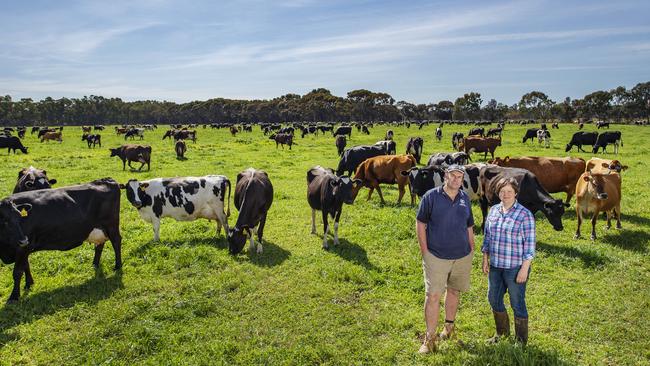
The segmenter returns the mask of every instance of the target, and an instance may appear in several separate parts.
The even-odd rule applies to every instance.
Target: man
[[[423,196],[417,214],[416,231],[423,260],[424,279],[426,295],[424,309],[426,328],[425,340],[420,348],[419,353],[436,352],[438,340],[449,339],[452,335],[461,292],[465,292],[469,289],[472,260],[474,247],[473,220],[470,200],[467,194],[460,189],[463,183],[465,171],[464,166],[453,164],[448,167],[443,185],[430,190]],[[445,323],[442,333],[436,334],[441,296],[445,291]]]

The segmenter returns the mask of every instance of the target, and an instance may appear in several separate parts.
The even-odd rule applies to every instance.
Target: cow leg
[[[605,212],[607,221],[606,229],[608,230],[611,229],[611,219],[613,214],[613,210],[610,210]]]
[[[123,170],[125,170],[126,164],[126,160],[125,159],[121,160],[123,161]]]
[[[227,234],[229,230],[229,227],[226,214],[222,211],[217,214],[216,235],[220,235],[221,230],[222,225],[225,231],[225,234]]]
[[[369,201],[371,198],[374,188],[375,187],[369,187],[369,191],[367,200]]]
[[[100,259],[104,248],[104,243],[100,244],[96,244],[95,247],[95,252],[93,261],[93,265],[95,268],[99,268]]]
[[[14,284],[12,292],[7,302],[8,303],[14,303],[18,301],[20,297],[20,284],[22,277],[24,270],[25,272],[26,261],[28,253],[27,253],[22,249],[18,249],[16,253],[16,259],[13,270],[13,276]]]
[[[26,281],[25,286],[25,290],[28,290],[33,286],[34,282],[33,278],[31,273],[30,266],[28,259],[26,256],[25,261],[25,277]]]
[[[622,227],[621,222],[621,218],[620,203],[616,206],[615,210],[617,222],[616,225],[616,229],[621,229]]]
[[[400,204],[403,197],[405,193],[405,189],[403,185],[398,185],[398,189],[399,193],[397,203]]]
[[[334,243],[335,245],[339,245],[338,232],[339,222],[342,211],[342,207],[336,212],[335,216],[334,233]]]
[[[259,245],[261,248],[262,243],[263,233],[267,216],[266,217],[266,212],[261,218],[260,222],[258,226],[257,232]]]
[[[582,145],[577,145],[579,151],[586,152],[586,151],[582,149]]]
[[[597,217],[599,212],[597,210],[593,215],[591,219],[592,228],[591,235],[591,239],[592,241],[596,239],[596,233],[595,226],[596,228]]]
[[[327,215],[328,215],[327,211],[323,210],[322,213],[322,217],[324,226],[323,243],[322,245],[323,249],[328,250],[329,248],[327,240],[327,235],[329,227],[328,226],[328,222]]]
[[[160,219],[156,218],[155,218],[153,219],[152,220],[152,224],[154,233],[154,237],[153,240],[155,241],[159,241],[160,239],[159,235],[160,225]]]
[[[114,251],[115,255],[115,264],[114,269],[117,270],[122,267],[121,250],[122,237],[120,233],[119,227],[119,223],[115,222],[117,223],[113,227],[106,228],[106,233],[110,241]],[[96,260],[93,264],[97,267],[99,266],[99,261],[100,257],[97,254],[97,247],[96,250]],[[101,249],[100,254],[101,256]]]
[[[578,202],[576,202],[576,211],[577,223],[577,227],[576,232],[574,236],[574,239],[579,239],[581,236],[580,232],[580,228],[582,223],[582,216],[580,211],[578,207],[579,207]]]
[[[138,169],[138,171],[142,171],[141,170],[145,164],[145,162],[141,162],[141,165]]]
[[[316,210],[314,209],[312,209],[311,216],[311,224],[312,222],[311,234],[316,234],[316,227],[315,222]]]
[[[481,226],[483,232],[485,228],[485,221],[488,211],[488,205],[487,198],[483,196],[479,198],[479,202],[481,207],[482,215],[482,222]]]
[[[376,187],[379,197],[380,195],[380,198],[381,204],[385,204],[385,203],[382,192],[381,191],[380,186],[378,183]],[[401,198],[400,196],[400,200],[399,198],[398,203],[400,202]]]
[[[251,229],[247,229],[247,232],[249,236],[249,242],[250,240],[249,249],[249,253],[251,253],[252,254],[255,249],[255,244],[253,232],[255,228]]]

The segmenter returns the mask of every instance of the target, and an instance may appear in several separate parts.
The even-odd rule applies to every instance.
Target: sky
[[[0,95],[40,100],[48,96],[55,98],[95,95],[133,100],[166,100],[180,103],[220,97],[238,99],[269,99],[291,93],[303,95],[319,87],[343,97],[351,90],[362,89],[388,93],[395,99],[416,103],[431,103],[454,99],[472,91],[481,93],[484,103],[493,98],[507,104],[517,103],[523,94],[538,89],[556,101],[581,97],[592,92],[650,81],[650,1],[462,1],[252,0],[230,1],[115,0],[107,1],[34,1],[4,3],[0,15]]]

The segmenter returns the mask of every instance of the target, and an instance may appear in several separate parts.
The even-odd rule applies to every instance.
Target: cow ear
[[[13,208],[23,217],[27,217],[32,208],[32,205],[28,203],[16,205],[12,203]]]
[[[149,183],[141,183],[140,186],[140,188],[145,189],[149,187]]]
[[[623,170],[627,170],[628,168],[628,166],[624,165],[620,168]]]
[[[332,180],[329,182],[330,186],[335,187],[339,185],[340,184],[340,180]]]
[[[125,189],[126,187],[126,185],[120,183],[119,186],[120,189]]]
[[[25,169],[22,169],[22,170],[18,172],[18,179],[19,179],[23,176],[25,175]]]
[[[57,183],[57,180],[55,179],[51,179],[47,181],[51,184],[49,185],[53,185]]]

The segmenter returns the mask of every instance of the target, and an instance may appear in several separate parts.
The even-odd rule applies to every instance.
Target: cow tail
[[[230,201],[231,189],[231,185],[230,180],[226,180],[228,188],[228,205],[226,215],[228,217],[230,217]]]

